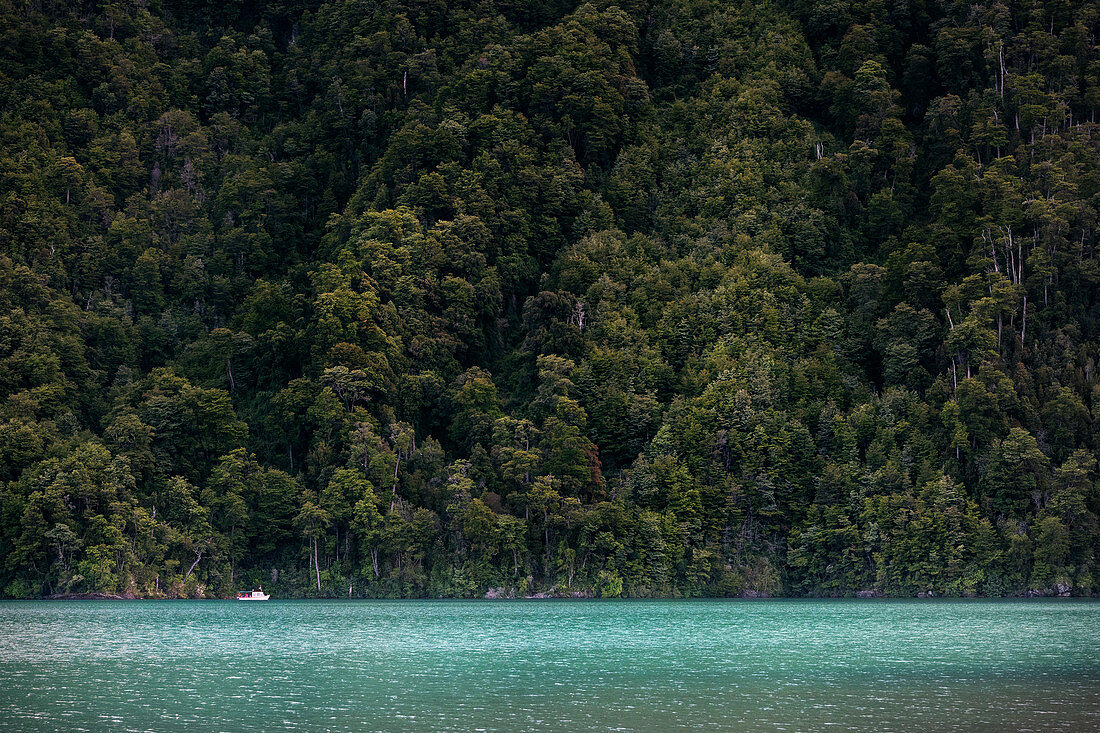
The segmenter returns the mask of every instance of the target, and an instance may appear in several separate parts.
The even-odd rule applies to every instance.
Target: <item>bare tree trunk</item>
[[[318,552],[318,541],[315,535],[313,539],[314,549],[314,565],[316,576],[317,591],[319,592],[321,588],[319,573]]]
[[[1023,236],[1017,240],[1017,273],[1016,284],[1023,284],[1022,274],[1024,263],[1022,255],[1022,248]]]
[[[1022,326],[1021,331],[1021,347],[1023,344],[1025,339],[1026,333],[1026,325],[1027,303],[1027,296],[1024,294],[1023,301]]]
[[[391,491],[391,504],[390,511],[393,511],[396,500],[396,489],[398,481],[398,471],[401,458],[399,452],[397,455],[397,460],[395,464],[395,468],[392,488]]]
[[[185,582],[189,577],[194,569],[202,558],[202,550],[199,550],[197,556],[196,560],[192,564],[189,569],[185,577]]]
[[[1003,42],[998,49],[998,55],[1000,70],[1000,76],[999,91],[1001,99],[1004,100],[1004,92],[1005,76],[1006,70],[1003,58]]]

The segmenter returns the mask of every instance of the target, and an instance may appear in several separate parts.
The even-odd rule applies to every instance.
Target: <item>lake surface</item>
[[[313,730],[823,730],[1100,730],[1100,603],[1071,599],[1054,601],[509,601],[87,602],[0,602],[0,728],[24,730],[259,730],[281,728]]]

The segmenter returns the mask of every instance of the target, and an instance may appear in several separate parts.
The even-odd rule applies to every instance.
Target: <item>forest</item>
[[[0,598],[103,594],[145,598],[217,598],[260,585],[275,597],[654,597],[1095,595],[1100,589],[1100,376],[1100,122],[1100,3],[1095,0],[272,0],[0,0]]]

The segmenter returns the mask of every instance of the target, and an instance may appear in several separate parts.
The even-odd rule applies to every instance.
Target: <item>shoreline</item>
[[[1098,595],[1058,595],[1024,594],[1001,596],[931,596],[920,594],[912,596],[860,595],[836,596],[704,596],[687,598],[662,596],[601,598],[589,595],[560,595],[537,594],[524,596],[481,596],[472,598],[455,596],[391,598],[349,598],[336,596],[327,598],[305,597],[292,597],[274,598],[270,600],[289,601],[488,601],[512,602],[533,601],[748,601],[754,602],[781,601],[991,601],[1098,599]],[[134,594],[74,593],[31,598],[18,598],[0,599],[4,601],[49,601],[53,602],[80,601],[237,601],[234,597],[178,598],[138,596]]]

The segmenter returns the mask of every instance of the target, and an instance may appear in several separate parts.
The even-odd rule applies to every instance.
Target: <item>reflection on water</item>
[[[0,729],[132,730],[301,728],[315,730],[810,730],[1100,730],[1100,604],[1085,600],[1013,602],[982,601],[894,602],[890,601],[508,602],[0,602]]]

